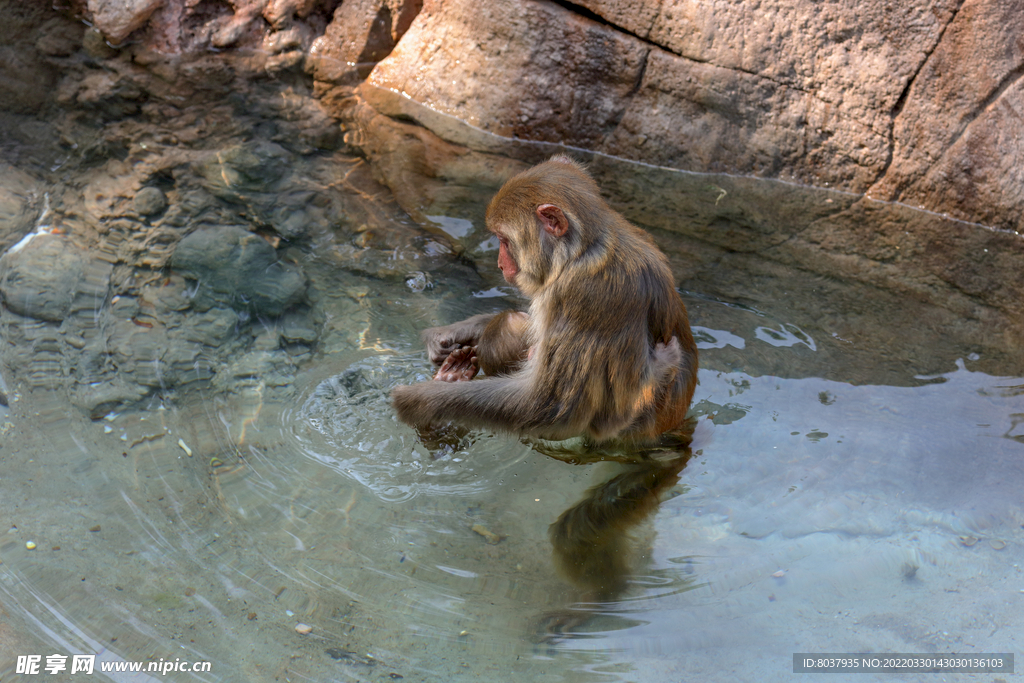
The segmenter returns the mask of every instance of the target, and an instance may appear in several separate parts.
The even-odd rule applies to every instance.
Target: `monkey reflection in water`
[[[639,462],[638,468],[591,490],[585,499],[561,516],[551,530],[557,562],[586,593],[605,598],[621,590],[623,530],[637,524],[656,508],[660,495],[675,482],[688,456],[689,432],[684,425],[697,380],[697,349],[667,260],[645,232],[629,223],[602,200],[597,184],[580,164],[565,156],[557,156],[510,179],[493,198],[486,212],[487,227],[499,241],[498,268],[530,302],[528,311],[478,315],[452,325],[424,330],[423,337],[431,360],[440,367],[433,381],[394,388],[392,399],[398,418],[424,432],[450,422],[465,428],[487,428],[530,437],[540,452],[574,462],[612,459]],[[577,450],[538,440],[577,439]],[[667,464],[649,453],[671,451],[675,449]],[[488,377],[471,382],[481,368]]]

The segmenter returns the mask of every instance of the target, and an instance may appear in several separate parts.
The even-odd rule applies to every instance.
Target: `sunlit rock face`
[[[96,233],[121,238],[114,251],[128,262],[164,269],[180,239],[206,226],[242,226],[280,251],[290,243],[307,244],[320,227],[342,225],[358,235],[344,246],[351,267],[402,281],[409,273],[392,267],[386,247],[413,244],[393,231],[345,217],[321,194],[342,176],[368,197],[386,189],[426,235],[439,236],[430,216],[470,217],[510,175],[561,150],[586,162],[614,207],[645,228],[663,231],[663,249],[691,239],[723,254],[740,254],[925,299],[969,320],[1002,320],[1019,332],[1024,281],[1017,276],[1024,247],[1019,231],[1024,188],[1021,136],[1022,17],[995,0],[886,3],[768,1],[759,3],[623,0],[473,2],[469,0],[203,0],[119,3],[79,0],[67,13],[0,0],[9,20],[0,30],[10,60],[0,60],[0,95],[10,111],[31,118],[41,103],[94,119],[108,129],[101,137],[35,119],[4,126],[9,138],[47,145],[54,164],[68,155],[90,169],[81,218]],[[0,245],[17,244],[45,208],[44,195],[6,183],[0,194]],[[334,152],[360,155],[372,162],[356,174],[323,157],[314,184],[294,164]],[[297,303],[302,278],[295,278],[267,308],[255,304],[256,313],[278,315]],[[417,234],[412,252],[441,259],[454,252],[444,240]],[[250,297],[229,288],[206,304],[215,308]],[[701,272],[693,247],[688,262],[678,268],[680,282]],[[211,121],[224,126],[224,139],[209,140]],[[211,99],[203,116],[189,111],[198,99]],[[117,28],[101,11],[119,11]],[[889,200],[930,211],[914,212]]]
[[[915,3],[770,0],[758,4],[688,0],[582,0],[575,2],[440,0],[348,0],[344,3],[306,0],[240,0],[232,3],[89,0],[81,10],[112,44],[131,38],[162,54],[233,48],[255,51],[254,66],[269,73],[304,70],[312,75],[327,108],[340,119],[354,119],[355,106],[346,89],[363,82],[360,93],[382,114],[415,121],[454,144],[485,152],[479,139],[438,122],[432,111],[506,138],[562,144],[686,171],[744,174],[834,188],[900,202],[1003,229],[1018,230],[1024,202],[1021,127],[1024,13],[999,0],[943,0]],[[421,113],[386,102],[392,94],[430,109]]]
[[[373,70],[365,87],[389,90],[497,135],[578,146],[638,161],[694,171],[727,172],[786,179],[897,200],[1006,228],[1018,228],[1022,206],[1021,145],[1017,116],[1024,104],[1019,79],[1024,57],[1020,40],[1024,15],[997,1],[914,3],[812,3],[795,0],[773,0],[756,6],[732,2],[584,0],[576,4],[526,2],[482,3],[458,0],[428,3],[394,51]]]

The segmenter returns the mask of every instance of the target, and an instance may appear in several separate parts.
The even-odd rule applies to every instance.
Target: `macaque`
[[[611,441],[647,442],[682,425],[697,382],[697,350],[667,260],[647,234],[613,211],[600,196],[598,186],[579,163],[559,155],[510,179],[491,201],[486,214],[487,227],[499,240],[498,265],[505,278],[531,300],[528,314],[507,313],[477,316],[456,324],[426,331],[425,339],[431,360],[442,365],[437,381],[397,387],[391,396],[399,419],[409,424],[422,427],[450,422],[554,440],[581,436],[593,444]],[[479,365],[489,377],[469,382]]]

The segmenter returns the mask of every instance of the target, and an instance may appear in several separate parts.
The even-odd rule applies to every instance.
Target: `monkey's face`
[[[517,264],[512,255],[508,239],[498,233],[495,233],[499,241],[498,267],[502,272],[505,279],[509,284],[516,285],[516,277],[519,271]]]

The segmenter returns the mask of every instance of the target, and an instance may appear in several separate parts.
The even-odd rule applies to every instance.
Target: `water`
[[[278,203],[310,213],[281,257],[303,269],[310,283],[308,302],[286,320],[242,312],[199,319],[183,299],[195,285],[168,273],[159,240],[119,258],[140,260],[82,272],[94,295],[56,323],[5,313],[3,384],[10,406],[0,408],[0,679],[13,678],[18,654],[95,654],[100,662],[210,662],[208,673],[169,673],[167,680],[250,681],[504,680],[510,676],[536,681],[789,680],[794,652],[1017,652],[1024,613],[1024,379],[1020,359],[996,337],[974,338],[953,314],[888,291],[787,267],[751,254],[723,254],[652,219],[651,230],[672,261],[702,352],[692,452],[643,464],[557,461],[512,437],[479,432],[449,434],[441,444],[425,442],[394,418],[387,395],[395,385],[428,379],[431,369],[417,338],[419,329],[522,302],[502,282],[481,217],[485,199],[426,211],[436,226],[425,231],[404,217],[359,161],[339,151],[299,151],[281,147],[296,178],[245,205],[255,225]],[[175,227],[167,217],[119,225],[75,189],[135,177],[133,142],[113,158],[49,159],[67,153],[8,139],[5,150],[40,182],[35,198],[63,221],[62,233],[101,253],[120,229],[125,245]],[[593,515],[610,489],[637,494],[637,515],[594,547],[553,546],[548,528],[570,509]],[[207,161],[169,175],[151,160],[149,171],[183,215],[237,221],[239,194],[205,184],[215,202],[195,189]],[[262,142],[261,112],[228,114],[204,109],[213,137],[168,148],[174,155]],[[799,213],[780,185],[752,180],[746,196],[733,178],[715,181],[768,214],[776,201]],[[597,552],[617,573],[574,582],[558,571],[561,557]],[[126,409],[81,397],[82,386],[143,386],[141,401]],[[101,338],[120,365],[85,369],[80,354]],[[160,347],[198,350],[179,368],[166,355],[138,356]],[[163,679],[152,674],[109,674],[118,681]],[[92,234],[87,211],[97,211],[106,233]],[[174,346],[176,330],[188,328],[190,346]],[[815,201],[839,196],[802,187]]]
[[[747,371],[703,369],[695,403],[703,416],[692,458],[655,513],[631,531],[621,551],[630,555],[625,592],[610,602],[578,604],[579,593],[555,572],[547,527],[589,489],[622,472],[621,464],[572,465],[548,458],[509,437],[473,433],[447,452],[431,452],[388,410],[387,393],[391,386],[428,377],[428,363],[414,347],[412,315],[379,321],[402,331],[351,353],[319,354],[303,367],[290,400],[264,400],[256,390],[224,396],[198,390],[189,400],[94,421],[54,399],[27,397],[13,403],[4,428],[2,493],[8,530],[0,546],[0,580],[7,656],[30,653],[101,653],[106,659],[211,661],[213,670],[195,680],[377,680],[389,674],[415,680],[498,679],[512,672],[538,680],[723,680],[788,679],[792,652],[1013,652],[1021,631],[1024,452],[1023,380],[971,371],[969,359],[950,359],[951,371],[918,379],[915,386],[865,384],[758,373],[761,356],[778,355],[795,368],[829,341],[777,318],[689,296],[707,367],[715,367],[717,347],[738,350]],[[564,638],[545,638],[545,626],[560,612],[584,614]],[[299,623],[313,627],[307,636],[294,631]]]

